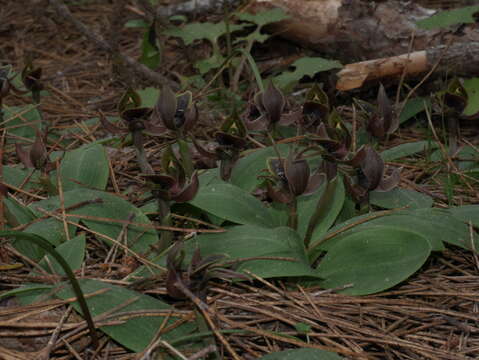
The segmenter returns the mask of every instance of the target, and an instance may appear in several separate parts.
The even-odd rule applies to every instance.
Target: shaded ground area
[[[254,282],[234,285],[219,283],[209,290],[208,304],[218,315],[213,319],[217,330],[245,330],[224,333],[225,340],[244,359],[256,358],[268,353],[301,346],[317,347],[337,352],[349,359],[475,359],[479,357],[479,328],[477,320],[479,292],[478,260],[472,253],[449,247],[443,254],[432,257],[418,274],[393,290],[376,296],[351,297],[313,288],[291,287],[280,281],[270,283],[260,279]],[[43,77],[50,95],[42,100],[41,109],[54,128],[80,127],[82,131],[76,133],[76,145],[93,141],[105,134],[98,124],[86,126],[79,125],[82,120],[98,116],[99,109],[108,115],[116,115],[116,105],[127,84],[138,87],[148,84],[131,76],[124,68],[122,74],[113,74],[111,62],[107,55],[61,20],[41,2],[11,1],[2,6],[0,12],[0,63],[12,65],[18,72],[23,68],[25,56],[32,56],[43,71]],[[92,351],[87,349],[88,339],[84,324],[74,315],[62,320],[66,302],[60,301],[22,307],[12,299],[0,304],[0,339],[0,359],[33,359],[30,350],[51,358],[92,358]],[[446,206],[447,200],[441,186],[421,163],[411,160],[403,170],[401,186],[423,191],[434,197],[437,206]],[[110,159],[114,172],[109,185],[110,192],[121,192],[130,187],[141,190],[144,184],[136,178],[137,171],[133,150],[125,153],[111,152]],[[113,6],[101,1],[71,7],[72,12],[97,32],[107,35]],[[83,271],[84,276],[108,281],[122,285],[120,271],[125,271],[126,264],[119,264],[117,268],[105,272],[100,260],[92,254]],[[97,359],[131,359],[140,357],[103,336]],[[138,58],[141,31],[124,28],[119,37],[119,46],[128,55]],[[27,270],[0,272],[0,286],[5,289],[30,281]],[[180,62],[181,56],[170,43],[162,71],[174,70],[181,74],[187,64]],[[478,203],[477,186],[456,190],[455,204]],[[143,291],[154,296],[165,295],[164,279],[159,279]],[[412,126],[401,132],[395,143],[423,136]],[[68,337],[49,346],[47,342],[59,323],[65,321],[60,336],[67,333]],[[18,163],[12,145],[4,148],[3,163]],[[196,316],[190,303],[180,303],[179,307],[185,316]],[[5,262],[19,255],[4,248],[0,257]],[[152,140],[146,145],[150,154],[158,151],[161,145]],[[464,127],[462,135],[473,140],[476,129]],[[305,335],[296,328],[297,323],[308,324],[309,330]],[[29,100],[19,97],[10,99],[9,105],[25,103]],[[278,332],[294,336],[289,342],[274,336]],[[16,327],[3,325],[14,317],[18,318]],[[128,7],[126,17],[134,17],[134,5]],[[88,252],[95,255],[96,242],[91,242]],[[29,194],[19,193],[19,197],[29,202]],[[223,348],[225,360],[232,357]],[[429,182],[416,185],[426,177]],[[129,199],[135,201],[134,190]],[[44,282],[56,281],[48,278]]]

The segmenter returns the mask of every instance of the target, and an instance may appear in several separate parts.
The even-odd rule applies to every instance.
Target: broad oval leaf
[[[60,167],[60,172],[62,180],[63,190],[68,191],[77,188],[82,188],[86,187],[93,188],[100,190],[104,190],[107,184],[109,173],[108,159],[104,147],[99,144],[89,144],[67,152],[62,160]]]
[[[365,295],[379,292],[392,287],[406,279],[418,270],[424,263],[430,254],[431,246],[428,240],[421,236],[412,232],[384,226],[380,228],[374,228],[348,234],[337,238],[321,262],[317,270],[317,275],[325,280],[320,281],[320,285],[326,288],[337,288],[352,283],[352,287],[342,290],[341,293],[353,295]]]
[[[180,320],[178,317],[168,315],[168,310],[174,310],[171,306],[155,298],[118,286],[89,279],[83,279],[79,281],[82,290],[85,295],[96,292],[103,289],[107,289],[108,291],[87,298],[88,306],[93,316],[96,317],[109,312],[116,307],[119,307],[118,314],[128,312],[141,311],[145,311],[149,310],[153,311],[165,310],[165,316],[152,316],[147,313],[143,316],[125,317],[124,323],[115,325],[99,327],[99,328],[113,339],[124,346],[136,352],[140,352],[148,346],[168,318],[166,328],[168,328],[174,323]],[[196,327],[193,323],[183,323],[177,327],[167,330],[161,335],[163,339],[171,343],[175,340],[183,336],[190,335]],[[62,299],[66,299],[76,296],[68,286],[59,291],[56,295]],[[81,309],[76,301],[72,304],[77,312]],[[115,318],[114,313],[110,314]]]
[[[85,234],[81,234],[56,247],[55,249],[63,258],[66,261],[73,271],[80,269],[84,260],[86,240],[85,239]],[[39,301],[48,299],[44,295],[52,295],[51,289],[55,286],[53,285],[49,285],[40,287],[30,284],[26,284],[21,287],[22,291],[11,294],[16,296],[22,305],[27,305]],[[38,264],[41,267],[47,272],[57,274],[61,276],[67,276],[63,268],[52,256],[47,254]],[[37,276],[40,274],[34,270],[30,272],[30,276]],[[16,240],[17,242],[21,240]],[[31,242],[30,245],[32,247]]]
[[[20,203],[20,201],[14,198],[5,197],[2,200],[6,208],[5,211],[6,212],[5,217],[8,223],[12,227],[22,224],[26,224],[36,219],[37,218],[29,208]],[[13,218],[11,221],[8,216],[12,216]]]
[[[428,150],[431,150],[437,148],[437,144],[424,140],[413,142],[408,143],[404,143],[384,151],[380,154],[382,158],[385,162],[391,161],[405,157]]]
[[[191,204],[214,215],[238,224],[242,224],[255,225],[265,227],[275,227],[275,222],[268,209],[257,199],[248,192],[236,186],[226,183],[217,183],[205,187],[201,187],[199,192],[190,203]]]
[[[83,233],[59,245],[55,249],[64,259],[70,266],[72,270],[78,270],[81,266],[83,262],[85,253],[85,244],[86,246],[85,234]],[[62,276],[66,276],[65,272],[61,266],[52,256],[47,254],[48,262],[45,258],[40,261],[39,264],[43,269],[50,273],[53,270],[54,273]],[[49,263],[51,264],[51,269],[48,264]]]
[[[399,123],[401,124],[412,118],[419,113],[425,110],[426,106],[430,107],[431,102],[430,98],[426,97],[415,97],[417,98],[410,99],[403,108],[399,118]]]
[[[37,294],[39,293],[43,293],[52,289],[52,286],[50,285],[26,284],[28,285],[23,285],[17,288],[4,292],[0,293],[0,300],[13,296],[16,296],[20,298],[24,296],[26,296],[33,293]]]
[[[295,231],[287,227],[281,227],[273,229],[269,229],[262,227],[245,225],[232,227],[226,233],[212,234],[203,234],[185,243],[185,251],[191,256],[198,246],[202,256],[225,254],[232,260],[260,257],[273,257],[279,259],[265,259],[245,261],[239,264],[237,271],[248,270],[263,278],[280,277],[315,276],[309,264],[302,240]]]
[[[142,211],[127,201],[115,195],[106,192],[84,189],[76,189],[64,192],[64,205],[69,215],[68,220],[76,223],[81,222],[86,225],[89,229],[117,240],[124,227],[127,231],[127,243],[130,249],[136,252],[145,254],[151,251],[150,246],[156,244],[158,240],[158,236],[156,232],[152,227],[152,223]],[[31,204],[30,207],[38,216],[44,215],[38,210],[41,208],[51,212],[58,210],[60,206],[60,201],[58,196],[57,196]],[[130,225],[126,226],[125,221],[129,221],[136,223],[145,225]],[[96,236],[101,240],[111,245],[111,242],[103,237]],[[48,219],[56,222],[61,225],[58,220]],[[79,215],[80,217],[76,217],[73,215]]]
[[[400,211],[386,216],[378,217],[364,223],[365,218],[374,216],[374,213],[364,215],[356,217],[334,227],[331,231],[332,234],[342,228],[345,228],[355,222],[359,224],[344,232],[342,234],[350,233],[380,226],[386,226],[400,230],[415,232],[427,239],[430,243],[433,251],[439,251],[444,250],[444,243],[452,244],[467,249],[471,249],[469,229],[466,224],[453,216],[451,216],[449,210],[441,209],[425,209],[408,210]],[[319,246],[321,250],[328,250],[334,243],[336,239],[332,239]],[[475,247],[479,248],[479,240],[476,239]]]
[[[430,208],[433,204],[433,199],[427,195],[412,190],[400,188],[396,188],[386,192],[375,191],[371,192],[369,198],[370,204],[386,209],[392,209],[404,207],[406,206],[411,209]]]
[[[18,106],[11,107],[7,107],[2,111],[4,112],[3,117],[4,121],[1,126],[8,131],[6,132],[11,135],[15,135],[16,137],[34,139],[35,137],[35,128],[39,129],[41,124],[41,117],[39,112],[35,106],[31,105],[25,105],[27,106],[16,107]],[[8,139],[7,142],[11,142]]]
[[[2,181],[7,184],[19,187],[27,180],[28,180],[22,188],[25,190],[28,190],[33,188],[40,187],[38,180],[38,172],[34,171],[32,175],[33,169],[23,169],[17,166],[7,166],[3,165],[2,168]]]
[[[290,147],[286,144],[278,144],[275,149],[271,147],[260,149],[246,155],[237,162],[233,168],[231,178],[231,183],[247,191],[252,191],[259,185],[262,180],[257,178],[261,174],[262,170],[267,169],[267,159],[273,157],[277,157],[277,156],[276,149],[281,156],[286,157]]]
[[[302,348],[300,349],[292,349],[269,354],[264,356],[259,359],[264,360],[340,360],[344,358],[338,355],[338,354],[318,349],[306,348]]]
[[[466,223],[471,222],[473,226],[479,228],[479,205],[463,205],[463,206],[448,208],[448,212],[455,218]]]

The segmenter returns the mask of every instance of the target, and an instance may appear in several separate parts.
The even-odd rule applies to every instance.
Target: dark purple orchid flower
[[[269,129],[280,123],[286,103],[285,97],[279,89],[270,81],[266,89],[262,92],[257,93],[254,97],[254,101],[250,103],[249,108],[243,118],[245,125],[249,130],[258,131]]]
[[[247,142],[244,138],[221,131],[217,131],[214,136],[215,140],[214,150],[208,150],[194,139],[193,140],[194,145],[199,155],[210,161],[220,161],[220,176],[225,182],[230,178],[233,167],[240,157],[241,151],[246,148]]]
[[[153,125],[151,121],[152,109],[147,107],[141,107],[141,99],[137,92],[131,89],[127,89],[120,100],[118,106],[118,110],[120,117],[126,125],[126,127],[121,127],[109,122],[101,111],[100,114],[100,121],[103,127],[110,133],[118,135],[125,135],[129,133],[134,134],[138,134],[144,131],[151,135],[163,135],[166,129],[163,127]]]
[[[197,194],[199,187],[198,172],[193,172],[191,179],[187,180],[184,172],[179,164],[178,169],[175,175],[165,174],[146,174],[142,176],[150,182],[152,188],[152,192],[158,197],[166,201],[174,201],[179,203],[191,201]]]
[[[389,191],[396,187],[399,184],[401,168],[395,169],[390,176],[385,177],[385,169],[384,162],[380,155],[369,145],[366,145],[361,148],[351,160],[344,162],[350,165],[356,170],[357,180],[355,184],[347,177],[345,177],[345,183],[348,190],[355,200],[362,202],[370,191]]]
[[[320,124],[327,124],[329,119],[330,112],[330,108],[329,99],[327,95],[319,85],[315,83],[311,88],[306,95],[305,103],[303,104],[302,111],[302,115],[300,119],[299,124],[303,130],[310,132],[315,132]]]
[[[167,258],[167,264],[166,287],[168,295],[176,299],[180,299],[191,298],[192,295],[205,302],[207,288],[209,281],[215,278],[220,279],[250,279],[243,274],[236,272],[232,263],[228,264],[226,255],[211,255],[206,257],[202,257],[199,249],[196,249],[187,268],[183,269],[182,264],[185,256],[182,250],[183,242],[179,241],[170,249]]]
[[[40,68],[34,68],[32,63],[30,61],[24,68],[21,75],[23,83],[28,90],[32,92],[32,98],[35,103],[40,103],[40,93],[43,88],[43,84],[41,83],[42,69]]]
[[[399,126],[399,117],[397,116],[391,103],[382,84],[380,84],[377,97],[377,109],[372,114],[369,120],[367,130],[374,136],[381,139],[388,135],[392,134]]]
[[[268,166],[271,176],[267,178],[267,183],[268,195],[275,201],[283,203],[289,203],[297,197],[301,195],[309,195],[319,188],[324,179],[324,175],[318,171],[312,174],[308,163],[305,159],[297,158],[290,154],[287,158],[272,158],[268,159]]]
[[[154,109],[155,118],[159,119],[166,128],[172,131],[181,131],[185,133],[192,129],[198,119],[198,112],[196,104],[192,100],[192,93],[189,91],[179,94],[174,94],[169,86],[165,86],[162,90]]]
[[[53,164],[49,163],[48,158],[48,153],[44,141],[44,136],[37,128],[36,133],[35,141],[29,150],[25,150],[22,145],[15,143],[16,151],[17,155],[21,162],[28,168],[33,168],[44,171],[48,172],[52,168]]]

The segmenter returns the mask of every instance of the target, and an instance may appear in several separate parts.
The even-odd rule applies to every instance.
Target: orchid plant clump
[[[242,152],[248,148],[249,141],[255,137],[266,139],[274,156],[265,158],[264,169],[256,175],[259,182],[255,193],[269,206],[284,208],[288,219],[285,224],[295,232],[303,230],[303,246],[310,247],[316,229],[326,215],[330,205],[328,201],[342,182],[353,200],[359,204],[367,203],[370,191],[389,191],[399,183],[399,169],[395,170],[392,175],[386,178],[384,162],[372,146],[365,144],[355,152],[351,151],[351,136],[347,127],[334,109],[330,110],[327,97],[319,86],[314,86],[307,95],[307,100],[302,109],[285,114],[286,98],[271,81],[264,92],[255,95],[249,111],[230,122],[230,126],[215,130],[212,141],[198,140],[193,131],[200,115],[189,92],[176,95],[168,88],[163,88],[154,109],[146,109],[140,112],[146,115],[141,121],[141,126],[129,127],[129,131],[139,131],[161,136],[170,133],[178,146],[179,152],[170,143],[162,153],[162,173],[156,173],[152,168],[143,175],[151,185],[152,193],[157,199],[160,224],[171,226],[170,208],[172,203],[189,202],[201,209],[202,187],[191,155],[195,150],[202,163],[214,168],[218,161],[218,180],[229,185],[234,179],[234,170]],[[178,276],[185,255],[180,256],[181,246],[177,243],[169,256],[168,264],[169,294],[177,298],[188,289],[189,281],[179,283]],[[285,153],[279,137],[280,127],[293,125],[299,130],[297,140],[290,145]],[[308,216],[309,220],[301,218],[301,202],[310,197],[317,203]],[[162,231],[162,248],[167,248],[174,240],[171,232]],[[215,204],[228,201],[226,197],[216,199]],[[323,195],[318,197],[319,187],[325,188]],[[146,162],[145,158],[138,156],[139,164]],[[105,128],[112,127],[103,120]],[[249,116],[256,113],[254,119]],[[140,145],[134,142],[136,149]]]
[[[402,247],[404,239],[412,236],[404,226],[405,220],[431,222],[433,216],[423,208],[396,211],[390,209],[408,205],[407,199],[432,205],[411,192],[399,188],[401,167],[389,169],[379,151],[382,141],[389,141],[398,125],[397,115],[390,103],[384,88],[380,85],[376,105],[356,102],[362,106],[354,123],[342,111],[332,106],[329,98],[319,85],[311,86],[300,107],[286,97],[273,81],[269,81],[263,91],[253,94],[244,111],[235,111],[216,128],[201,127],[203,103],[196,101],[189,90],[175,94],[167,85],[160,90],[155,106],[144,106],[138,92],[128,89],[118,104],[119,122],[113,123],[100,112],[100,121],[106,131],[124,137],[123,145],[131,143],[136,153],[138,173],[149,188],[151,195],[143,200],[155,199],[155,219],[160,241],[149,245],[167,266],[170,292],[173,298],[190,289],[190,294],[203,294],[209,280],[219,274],[218,269],[232,271],[236,279],[245,268],[263,277],[296,276],[316,279],[322,286],[338,286],[365,269],[368,257],[383,247],[373,239],[386,237],[395,241],[392,246]],[[179,209],[195,221],[214,223],[227,232],[194,236],[187,240],[178,239],[171,230],[176,225],[172,212]],[[38,132],[30,151],[17,144],[18,156],[27,167],[33,167],[46,177],[50,171],[45,133]],[[410,254],[420,251],[413,246],[421,244],[422,257],[413,259],[408,267],[398,270],[402,263],[390,258],[394,252],[383,253],[384,261],[394,265],[391,271],[397,274],[396,283],[403,280],[418,268],[427,257],[428,251],[441,249],[438,244],[429,246],[431,235],[418,230],[424,242],[410,245]],[[376,288],[359,280],[354,293],[370,293],[392,286],[376,279]],[[355,257],[347,269],[342,267],[358,240],[365,257]],[[160,151],[150,152],[144,145],[158,143],[162,144]],[[355,233],[361,234],[359,240],[350,237]],[[66,165],[62,159],[60,176]],[[446,215],[439,212],[434,212],[435,217]],[[195,252],[195,265],[190,265]],[[351,248],[347,246],[351,241],[356,243]],[[164,257],[170,250],[170,260]],[[89,176],[80,181],[91,181]]]
[[[131,281],[132,288],[159,278],[151,273],[160,272],[160,277],[165,279],[167,302],[189,299],[198,307],[197,323],[208,321],[208,291],[212,280],[247,281],[255,278],[283,278],[359,296],[383,291],[403,281],[422,266],[432,251],[444,250],[444,242],[469,249],[479,244],[471,244],[468,221],[475,221],[472,214],[476,208],[432,209],[432,199],[399,187],[401,167],[386,165],[382,144],[396,140],[397,114],[390,105],[384,87],[378,91],[377,105],[363,104],[355,120],[348,113],[334,107],[320,86],[314,85],[306,94],[301,105],[286,97],[272,80],[267,83],[264,90],[252,95],[243,111],[234,111],[214,128],[203,126],[206,104],[195,99],[188,90],[176,94],[167,86],[160,91],[155,105],[145,106],[138,91],[127,90],[118,105],[118,121],[115,123],[101,113],[99,119],[104,129],[124,140],[110,144],[130,145],[136,156],[137,181],[148,191],[141,199],[142,210],[123,197],[105,192],[110,172],[105,149],[99,142],[57,155],[48,129],[36,130],[28,148],[17,142],[15,145],[18,157],[27,169],[40,173],[45,186],[39,191],[48,192],[48,199],[35,201],[27,208],[20,208],[12,201],[5,202],[9,226],[27,227],[28,232],[49,230],[45,241],[56,242],[60,256],[72,256],[72,272],[81,268],[85,251],[85,237],[73,236],[77,226],[91,229],[112,249],[108,256],[120,266],[128,266],[126,281]],[[84,279],[78,285],[74,275],[69,280],[75,285],[75,294],[65,293],[65,298],[80,297],[80,289],[89,293],[104,288],[105,283]],[[39,261],[45,254],[32,252],[32,248],[16,244],[30,238],[22,232],[8,232],[5,236],[19,238],[15,243],[20,250]],[[123,287],[111,291],[124,302],[128,300],[122,296],[146,296],[132,290],[126,295]],[[96,332],[93,320],[98,314],[84,302],[83,308],[90,308],[89,325],[93,342]],[[15,218],[19,213],[33,216],[24,224]],[[2,94],[11,91],[9,81],[2,82]],[[58,219],[62,208],[67,216],[65,223]],[[68,220],[70,216],[80,216],[82,224]],[[1,189],[7,199],[9,189]],[[56,218],[45,218],[46,212]]]
[[[444,251],[446,243],[475,251],[479,246],[474,230],[479,227],[477,205],[432,209],[433,198],[401,186],[401,169],[396,152],[401,109],[392,104],[382,83],[372,104],[356,99],[351,106],[334,107],[337,102],[316,83],[306,92],[286,97],[283,90],[306,74],[313,76],[318,70],[297,71],[307,62],[295,62],[294,80],[289,80],[286,71],[264,83],[251,55],[253,43],[262,43],[270,36],[260,32],[264,25],[287,18],[286,14],[275,10],[261,14],[234,13],[242,23],[194,24],[164,32],[190,43],[206,38],[212,46],[212,56],[193,65],[201,73],[201,91],[195,95],[193,78],[181,79],[181,90],[177,93],[165,85],[152,101],[145,101],[144,90],[127,89],[117,105],[117,123],[100,112],[99,121],[104,129],[122,139],[98,139],[97,134],[77,148],[78,134],[44,120],[40,106],[47,87],[41,69],[28,62],[19,77],[23,85],[16,84],[9,68],[0,68],[0,114],[7,146],[14,146],[21,167],[7,159],[0,186],[5,225],[10,231],[2,232],[20,254],[35,261],[56,283],[16,289],[6,295],[22,296],[33,289],[43,296],[53,295],[67,300],[76,297],[79,303],[71,302],[86,318],[94,348],[98,348],[97,332],[101,330],[133,351],[141,352],[156,341],[160,330],[162,341],[176,348],[192,336],[199,349],[207,349],[212,336],[222,336],[213,323],[203,326],[210,313],[208,293],[212,280],[281,279],[355,295],[366,295],[392,288],[420,269],[433,251]],[[442,106],[449,124],[449,149],[453,152],[458,119],[470,104],[471,91],[464,82],[454,79],[445,91],[432,100],[435,106]],[[119,285],[92,279],[91,273],[97,270],[84,257],[93,253],[92,243],[108,253],[100,269],[118,268]],[[136,160],[125,178],[117,184],[110,156],[117,147],[125,147],[118,155],[133,150]],[[203,315],[195,317],[172,311],[171,302],[191,299]],[[101,329],[93,320],[113,316],[112,307],[135,317]],[[237,94],[243,87],[243,68],[248,62],[260,90]],[[165,289],[151,296],[138,292],[137,284],[164,279]],[[218,41],[225,35],[231,42],[231,32],[255,26],[248,37],[237,31],[232,43],[240,46],[221,53]],[[144,47],[142,61],[153,69],[159,68],[159,48]],[[29,96],[31,108],[7,106],[5,102],[12,93]],[[226,94],[219,112],[208,94]],[[154,42],[156,26],[150,23],[143,44]],[[125,182],[143,190],[138,195],[123,187]],[[417,149],[407,155],[425,153],[425,145],[412,143]],[[145,309],[160,309],[168,315],[157,313],[143,316]],[[325,63],[330,70],[341,65],[333,61]],[[96,132],[98,119],[92,118],[89,123]],[[61,281],[69,277],[73,292]],[[88,275],[77,282],[75,272]],[[220,91],[208,92],[216,82]],[[106,190],[113,185],[115,194]],[[28,275],[36,276],[37,268]]]
[[[259,255],[269,259],[270,268],[259,260],[246,261],[238,265],[238,269],[254,270],[263,276],[296,276],[317,278],[316,282],[324,286],[342,286],[349,281],[355,283],[355,288],[346,292],[360,294],[375,292],[389,287],[403,280],[416,271],[427,258],[431,250],[441,250],[443,245],[435,242],[428,226],[448,215],[440,211],[429,210],[430,202],[418,206],[413,203],[423,201],[423,195],[398,188],[402,168],[389,169],[378,150],[381,141],[388,141],[399,126],[398,116],[390,103],[383,86],[378,89],[377,106],[369,105],[368,111],[360,112],[355,129],[338,110],[330,106],[328,97],[318,84],[310,89],[301,108],[292,107],[278,88],[271,81],[264,91],[256,94],[241,117],[235,120],[232,133],[217,131],[215,135],[217,142],[216,151],[206,150],[198,138],[192,137],[193,145],[200,155],[222,162],[229,161],[228,171],[211,169],[199,175],[199,186],[195,198],[188,203],[205,212],[206,220],[211,216],[228,231],[224,234],[200,235],[197,240],[184,241],[185,262],[199,249],[205,257],[224,252],[233,259],[255,258]],[[264,147],[240,158],[241,152],[262,141]],[[281,132],[288,127],[296,130],[296,136],[283,138]],[[169,272],[178,272],[180,261],[169,264]],[[229,144],[229,157],[222,156],[227,139]],[[283,258],[289,255],[297,265],[288,264]],[[465,239],[453,243],[469,248]],[[412,234],[409,222],[419,223]],[[463,223],[460,230],[467,234],[467,226]],[[383,271],[388,274],[387,281],[381,278]],[[450,218],[450,222],[460,222],[459,218]],[[419,235],[418,243],[410,242]],[[366,134],[359,137],[354,131]],[[378,139],[367,143],[364,139]],[[392,209],[405,206],[401,211]],[[377,261],[378,253],[383,257]]]

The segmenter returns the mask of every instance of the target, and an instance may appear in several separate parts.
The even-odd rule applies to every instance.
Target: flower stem
[[[181,157],[181,161],[187,177],[191,178],[192,175],[194,170],[193,162],[189,148],[188,143],[185,139],[182,139],[178,138],[177,142],[178,144]]]
[[[169,201],[162,199],[157,196],[157,200],[159,219],[159,226],[172,226],[171,219],[170,205]],[[158,246],[156,248],[160,253],[167,248],[172,244],[173,238],[173,233],[167,230],[163,230],[159,232],[160,238]]]
[[[294,230],[297,230],[298,222],[297,203],[297,199],[295,196],[292,201],[288,204],[289,208],[289,212],[288,225],[290,227]]]
[[[138,164],[142,173],[147,174],[154,174],[154,171],[150,164],[149,164],[143,144],[143,135],[141,131],[134,131],[132,134],[133,144],[136,150],[136,156]]]

